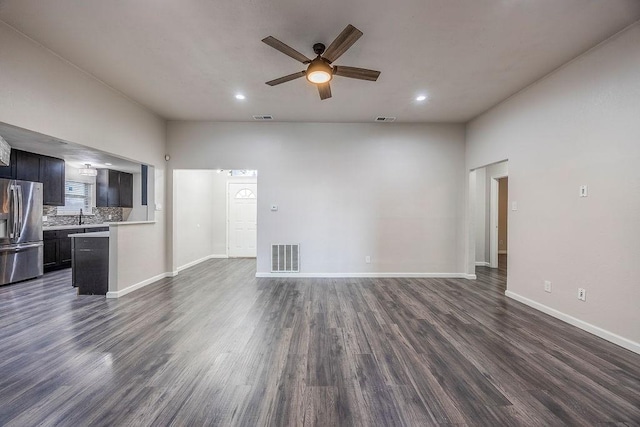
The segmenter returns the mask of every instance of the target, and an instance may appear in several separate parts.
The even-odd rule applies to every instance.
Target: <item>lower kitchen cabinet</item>
[[[43,268],[45,272],[71,267],[72,255],[72,247],[70,234],[109,231],[109,227],[92,227],[90,228],[79,228],[59,230],[45,230],[43,233],[44,246],[43,261]]]
[[[57,239],[55,236],[56,231],[46,231],[42,234],[44,235],[43,266],[44,272],[49,271],[55,269],[58,263],[58,252],[59,244]],[[53,233],[53,237],[51,237]]]

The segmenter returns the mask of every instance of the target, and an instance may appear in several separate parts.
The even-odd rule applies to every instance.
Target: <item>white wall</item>
[[[509,200],[518,202],[518,211],[509,211],[509,253],[508,288],[512,295],[593,331],[604,334],[630,348],[640,343],[640,285],[640,220],[640,25],[636,24],[606,43],[596,48],[539,82],[474,120],[467,127],[467,170],[509,158]],[[589,184],[589,197],[578,198],[578,189],[581,184]],[[587,302],[577,300],[577,287],[587,288]],[[553,293],[544,293],[543,280],[551,280]]]
[[[464,126],[458,125],[260,123],[168,122],[168,137],[171,169],[257,169],[259,174],[258,219],[258,272],[269,272],[270,243],[301,243],[301,271],[306,274],[371,273],[459,273],[465,271],[459,249],[462,234],[465,179],[464,168]],[[270,204],[278,204],[278,212],[269,211]],[[372,256],[372,264],[365,264],[365,255]]]
[[[201,259],[209,257],[215,253],[214,244],[214,214],[215,202],[213,192],[213,183],[217,173],[211,170],[175,170],[173,187],[175,210],[174,232],[176,236],[176,263],[179,270]]]
[[[17,32],[0,21],[0,121],[64,140],[81,144],[136,161],[153,165],[162,170],[165,166],[165,124],[163,120]],[[140,277],[153,277],[166,271],[164,214],[158,213],[156,217],[157,223],[144,230],[145,242],[144,256],[133,257],[136,248],[126,246],[132,240],[122,239],[123,245],[118,255],[139,260],[135,266],[124,266],[118,273],[118,289],[136,284]],[[158,181],[157,186],[164,189],[164,183]]]
[[[123,213],[125,221],[145,221],[149,218],[148,215],[148,206],[142,205],[142,173],[133,173],[133,208],[123,208]]]

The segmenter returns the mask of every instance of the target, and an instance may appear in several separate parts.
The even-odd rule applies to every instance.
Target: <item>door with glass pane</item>
[[[228,191],[229,203],[229,220],[228,224],[229,244],[229,257],[256,257],[257,227],[257,185],[254,181],[253,183],[229,183]]]

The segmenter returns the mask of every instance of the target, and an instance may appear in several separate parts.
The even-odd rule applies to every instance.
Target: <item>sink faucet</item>
[[[82,208],[80,208],[79,215],[79,220],[78,225],[82,225],[83,224],[82,219],[83,212]]]

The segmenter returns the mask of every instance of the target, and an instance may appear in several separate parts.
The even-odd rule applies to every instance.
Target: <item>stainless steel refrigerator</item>
[[[39,276],[43,274],[43,236],[42,225],[43,203],[43,191],[42,184],[34,182],[4,179],[0,179],[0,285],[6,284]]]

